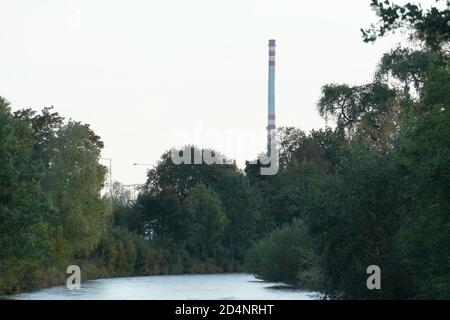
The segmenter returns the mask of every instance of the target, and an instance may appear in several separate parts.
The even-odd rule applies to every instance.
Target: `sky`
[[[360,27],[366,28],[378,19],[370,7],[370,0],[323,0],[311,1],[289,0],[166,0],[153,1],[96,0],[1,0],[0,5],[0,94],[10,102],[13,109],[28,108],[39,110],[52,105],[62,116],[89,124],[106,144],[101,157],[111,158],[113,179],[126,184],[143,183],[146,179],[147,164],[155,164],[164,151],[190,143],[216,149],[235,159],[240,167],[264,150],[267,119],[267,79],[268,39],[277,40],[276,91],[276,108],[277,126],[294,126],[306,131],[326,126],[315,109],[322,86],[329,83],[365,84],[371,80],[380,57],[403,40],[397,35],[384,38],[374,44],[366,44],[362,41]]]

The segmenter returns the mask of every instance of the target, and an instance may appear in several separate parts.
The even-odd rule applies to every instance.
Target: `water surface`
[[[237,300],[244,299],[267,300],[309,300],[317,298],[317,294],[293,288],[280,283],[275,283],[262,281],[249,274],[239,273],[228,274],[162,275],[156,276],[134,277],[102,279],[88,281],[81,284],[81,288],[77,290],[70,290],[63,286],[59,286],[28,293],[24,293],[8,297],[13,299],[72,300],[80,300],[98,299],[102,300],[121,299],[159,300],[172,299],[176,300],[203,299],[210,299],[217,300],[224,299]]]

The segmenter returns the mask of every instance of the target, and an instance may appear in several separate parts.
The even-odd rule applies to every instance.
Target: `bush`
[[[286,225],[272,232],[267,238],[257,241],[247,253],[246,262],[246,267],[248,271],[254,273],[257,277],[271,281],[298,285],[304,288],[312,289],[318,287],[320,280],[320,275],[317,265],[317,258],[313,251],[311,242],[306,225],[301,220],[294,220],[290,225]]]

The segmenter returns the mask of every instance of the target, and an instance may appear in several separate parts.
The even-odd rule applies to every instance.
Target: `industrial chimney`
[[[269,61],[268,65],[269,69],[268,80],[268,115],[267,138],[267,154],[270,158],[272,147],[272,142],[275,141],[275,136],[276,132],[275,131],[276,127],[275,122],[275,52],[276,42],[272,38],[269,42]]]

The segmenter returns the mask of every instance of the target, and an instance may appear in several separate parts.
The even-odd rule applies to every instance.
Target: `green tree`
[[[201,156],[205,150],[201,150],[194,146],[186,146],[191,152],[191,163],[175,164],[171,158],[171,151],[165,152],[162,156],[156,167],[148,171],[147,181],[144,187],[144,192],[156,195],[163,193],[172,193],[184,199],[191,190],[200,184],[208,186],[212,186],[216,184],[220,176],[225,172],[229,170],[236,170],[235,164],[206,164],[202,159],[200,164],[194,163],[194,155]],[[219,152],[212,150],[213,154],[221,155]],[[174,149],[174,152],[181,152],[181,150]]]
[[[265,238],[254,243],[247,255],[246,260],[247,269],[259,277],[271,281],[278,282],[282,282],[299,285],[303,288],[318,289],[321,283],[321,277],[318,265],[318,258],[314,252],[311,239],[309,235],[307,226],[299,220],[294,220],[290,225],[286,225],[274,230],[269,237]]]
[[[225,247],[228,248],[231,262],[235,259],[242,261],[245,252],[256,235],[257,219],[256,205],[247,179],[243,174],[229,171],[222,175],[219,179],[216,188],[221,200],[224,211],[229,222],[225,231]]]
[[[386,81],[393,79],[399,81],[404,92],[409,95],[410,89],[412,88],[419,92],[426,80],[428,70],[431,64],[439,61],[435,57],[432,52],[421,50],[415,50],[408,48],[397,47],[388,53],[384,54],[378,66],[376,73],[376,77],[379,79],[383,79]],[[391,85],[394,81],[390,81]]]
[[[449,44],[450,38],[449,26],[450,18],[450,1],[446,0],[437,0],[438,3],[446,3],[446,8],[441,10],[434,6],[430,10],[425,10],[421,8],[420,4],[408,3],[402,6],[392,3],[387,0],[382,1],[376,0],[372,0],[371,6],[377,13],[379,20],[377,24],[366,30],[362,29],[364,42],[374,42],[377,38],[385,36],[388,32],[393,32],[398,29],[407,30],[412,30],[411,38],[416,38],[424,43],[433,50],[438,50]]]
[[[157,196],[150,194],[143,194],[138,199],[137,205],[138,211],[144,225],[144,234],[152,240],[156,244],[161,247],[165,247],[174,242],[178,244],[184,244],[187,238],[190,227],[192,223],[190,218],[183,209],[179,199],[176,195],[169,193],[164,193]]]
[[[354,299],[403,298],[411,297],[408,288],[408,278],[403,267],[397,237],[401,224],[399,205],[393,185],[396,171],[391,157],[381,152],[365,141],[353,141],[350,147],[343,157],[341,167],[334,173],[322,181],[322,185],[311,199],[308,223],[320,256],[321,269],[324,275],[324,291],[331,296]],[[366,290],[366,268],[371,265],[378,265],[383,271],[383,290]]]
[[[41,114],[31,109],[24,109],[14,112],[14,117],[22,121],[29,123],[32,129],[33,141],[33,158],[39,161],[43,164],[45,169],[49,168],[55,153],[53,142],[56,137],[57,132],[64,124],[64,119],[56,112],[52,112],[53,107],[47,107],[42,110]]]
[[[403,223],[401,233],[401,244],[408,272],[411,276],[416,298],[429,299],[448,299],[450,295],[450,201],[448,196],[450,192],[450,110],[448,106],[450,102],[450,73],[446,69],[436,70],[425,85],[422,103],[424,104],[408,121],[401,132],[396,153],[396,162],[398,170],[401,174],[398,182],[399,198],[401,202]]]
[[[338,128],[333,129],[327,126],[325,129],[312,130],[310,134],[311,138],[315,140],[319,144],[323,151],[323,159],[327,164],[327,171],[332,172],[339,166],[341,157],[348,143],[348,139],[345,135],[345,131]]]
[[[323,86],[322,91],[322,96],[318,102],[317,107],[319,114],[327,120],[335,120],[338,130],[344,130],[350,135],[356,132],[366,135],[375,141],[385,138],[381,134],[385,132],[386,127],[388,131],[392,125],[391,116],[395,109],[395,103],[396,93],[385,83],[376,81],[362,86],[352,86],[331,84]]]
[[[44,183],[44,189],[57,209],[57,213],[52,217],[52,224],[62,226],[66,247],[66,254],[69,258],[74,255],[85,256],[93,251],[105,233],[110,219],[110,212],[106,199],[100,197],[100,192],[104,184],[106,172],[106,168],[98,162],[103,144],[88,126],[75,122],[70,122],[58,130],[56,137],[53,141],[51,147],[54,153],[48,173]]]
[[[25,123],[13,118],[8,102],[0,96],[0,249],[0,292],[12,293],[37,286],[46,266],[50,263],[49,258],[49,252],[53,244],[49,230],[48,218],[52,210],[40,187],[41,167],[32,157],[33,140],[31,128]]]
[[[223,234],[226,227],[229,222],[224,212],[220,198],[213,190],[203,185],[199,185],[191,191],[186,199],[185,207],[193,223],[188,244],[189,251],[195,254],[193,255],[204,259],[211,257],[216,257],[220,253]]]

